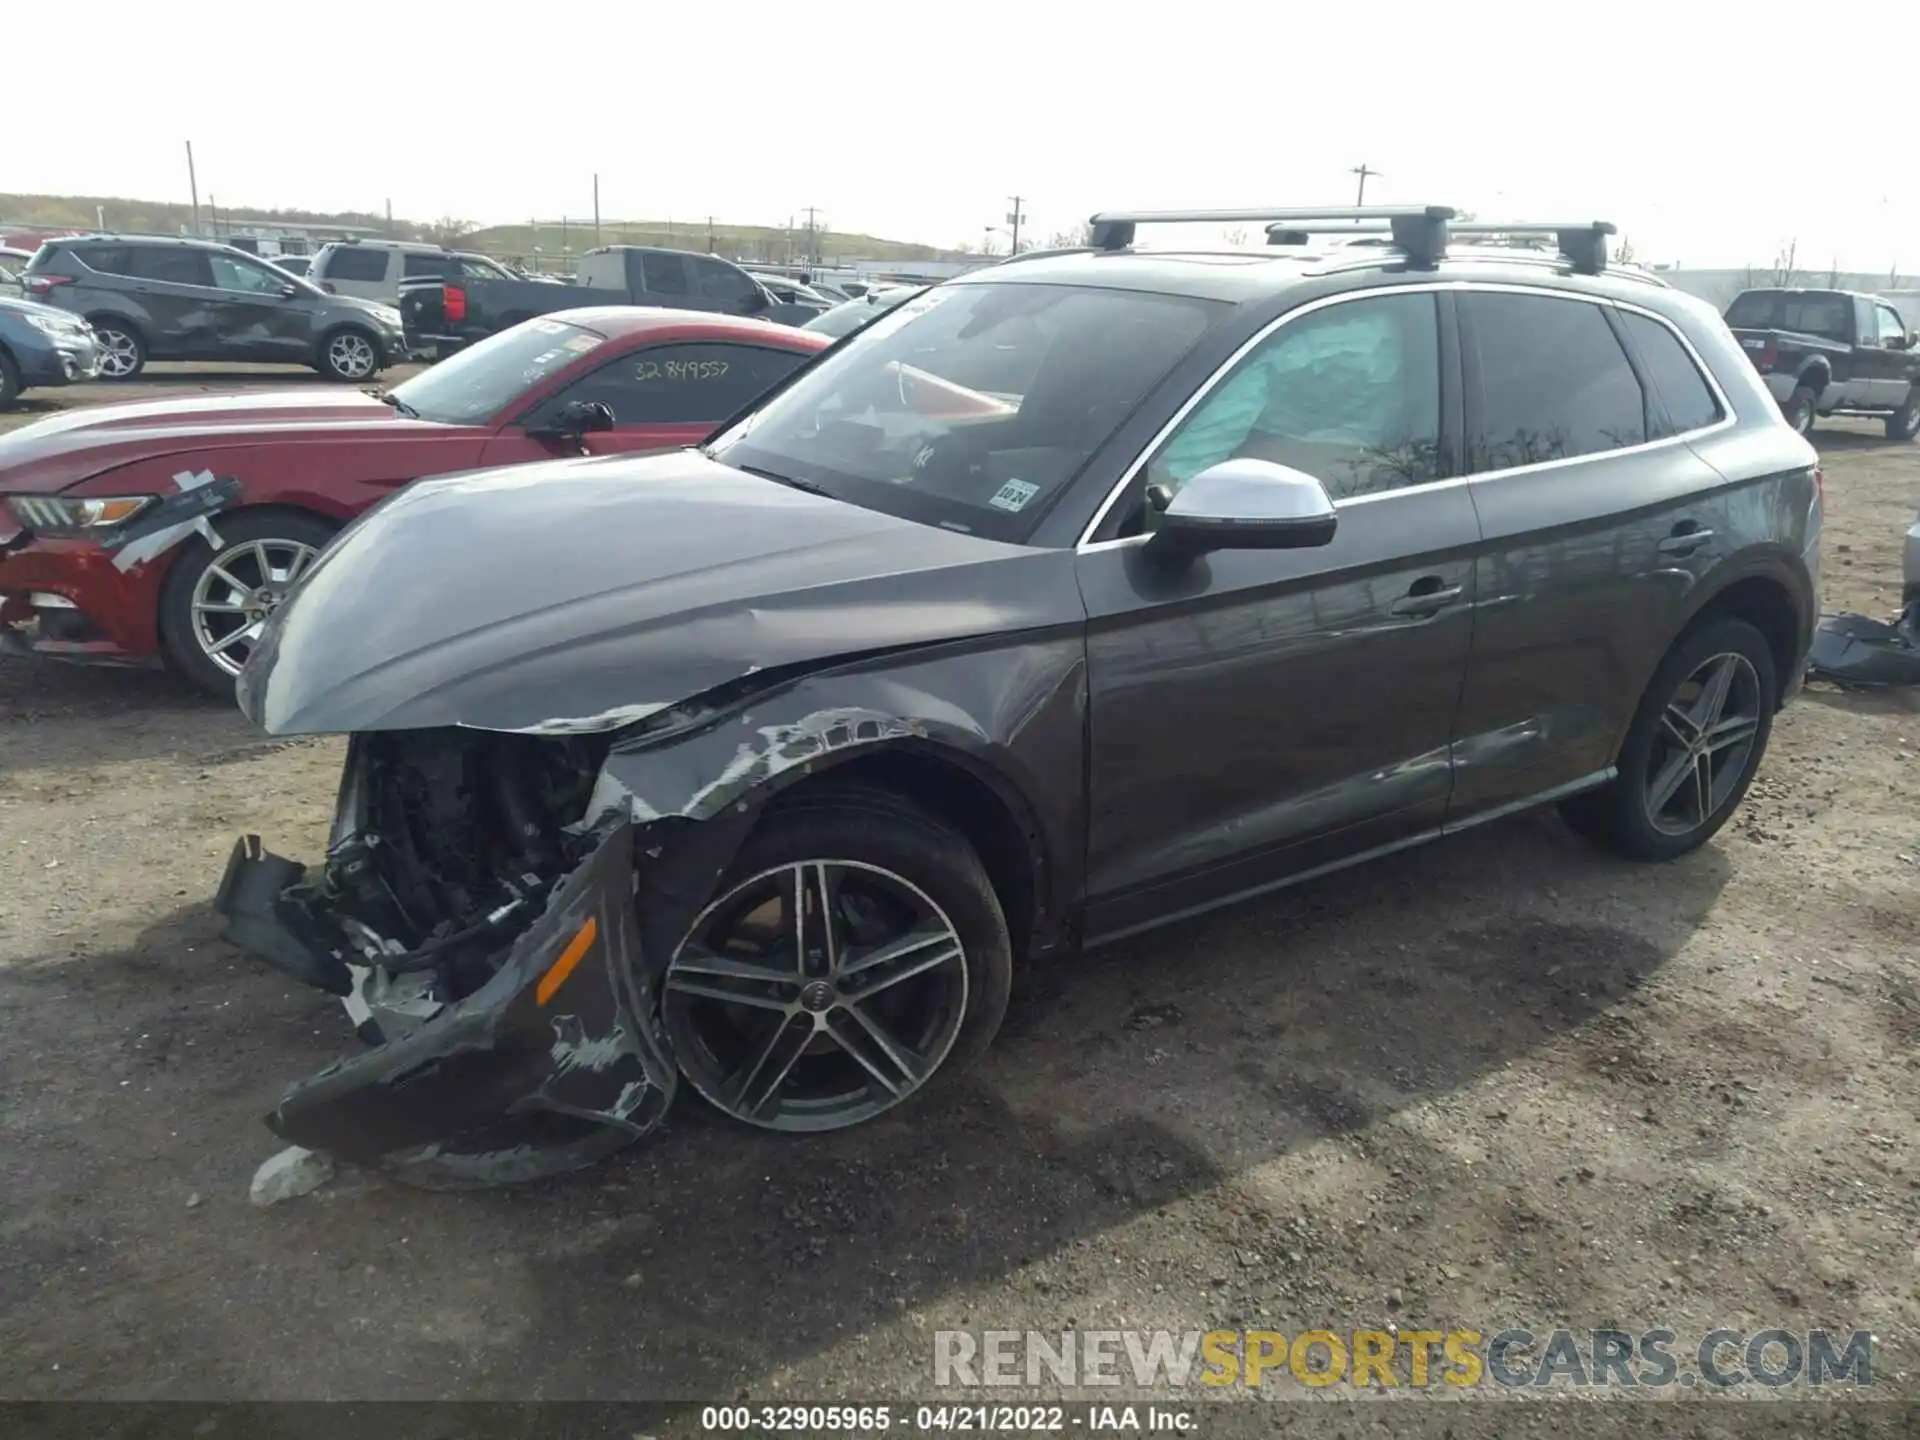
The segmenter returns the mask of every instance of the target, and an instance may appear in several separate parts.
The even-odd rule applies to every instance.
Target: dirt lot
[[[1920,966],[1920,699],[1811,692],[1784,715],[1746,811],[1702,854],[1654,869],[1603,858],[1542,813],[1028,975],[1003,1039],[957,1096],[841,1137],[795,1143],[730,1127],[684,1103],[664,1135],[578,1179],[518,1191],[445,1197],[348,1174],[314,1196],[262,1212],[246,1201],[248,1177],[276,1145],[259,1121],[280,1086],[349,1044],[340,1008],[239,960],[218,938],[207,900],[236,833],[257,830],[285,853],[314,853],[334,798],[336,742],[272,742],[158,675],[63,670],[0,662],[0,1139],[8,1175],[0,1208],[0,1397],[837,1399],[927,1393],[935,1329],[1106,1327],[1585,1327],[1875,1330],[1877,1394],[1920,1399]],[[1828,427],[1827,604],[1882,614],[1896,601],[1899,540],[1920,494],[1920,450],[1840,422]],[[1512,1434],[1515,1411],[1448,1406],[1451,1434]],[[1850,1407],[1859,1423],[1899,1428],[1897,1413]]]

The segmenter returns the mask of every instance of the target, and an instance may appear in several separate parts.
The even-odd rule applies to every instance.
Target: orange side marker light
[[[538,982],[536,993],[537,1005],[546,1006],[592,947],[597,937],[597,918],[590,915]]]

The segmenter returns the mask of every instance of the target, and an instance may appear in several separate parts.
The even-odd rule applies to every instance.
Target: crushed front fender
[[[635,921],[633,828],[622,821],[555,890],[543,914],[517,938],[488,983],[401,1037],[291,1085],[267,1120],[271,1129],[293,1143],[385,1170],[416,1183],[444,1187],[516,1183],[579,1168],[649,1132],[672,1103],[676,1073],[656,1024]]]

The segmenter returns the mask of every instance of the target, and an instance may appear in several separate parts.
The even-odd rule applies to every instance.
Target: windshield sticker
[[[535,322],[534,328],[540,333],[547,334],[561,334],[573,328],[563,322],[548,320],[540,320]]]
[[[700,361],[641,361],[637,368],[636,377],[639,382],[701,380],[722,378],[728,373],[729,362],[721,360]]]
[[[566,342],[563,348],[576,354],[583,354],[591,351],[603,343],[603,337],[592,334],[581,334]]]
[[[1039,492],[1039,487],[1017,479],[1009,479],[989,501],[992,506],[1010,512],[1020,512]]]
[[[900,314],[910,316],[923,314],[949,299],[954,291],[940,287],[934,287],[897,307]]]

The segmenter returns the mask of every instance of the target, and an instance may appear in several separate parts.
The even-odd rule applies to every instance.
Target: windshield
[[[1735,298],[1724,317],[1728,327],[1738,329],[1773,329],[1845,341],[1850,338],[1850,297],[1839,294],[1811,294],[1786,291],[1749,291]]]
[[[799,328],[837,338],[849,334],[886,314],[894,306],[904,301],[911,292],[902,290],[899,295],[883,299],[871,297],[847,301],[828,310],[806,322]]]
[[[715,441],[708,452],[735,466],[792,480],[850,502],[924,523],[1019,542],[1107,437],[1228,306],[1192,298],[1089,287],[985,282],[938,287],[895,308]]]
[[[473,424],[491,419],[534,386],[607,341],[605,335],[562,321],[542,318],[528,321],[497,333],[453,355],[394,388],[391,395],[423,419],[455,424]]]

